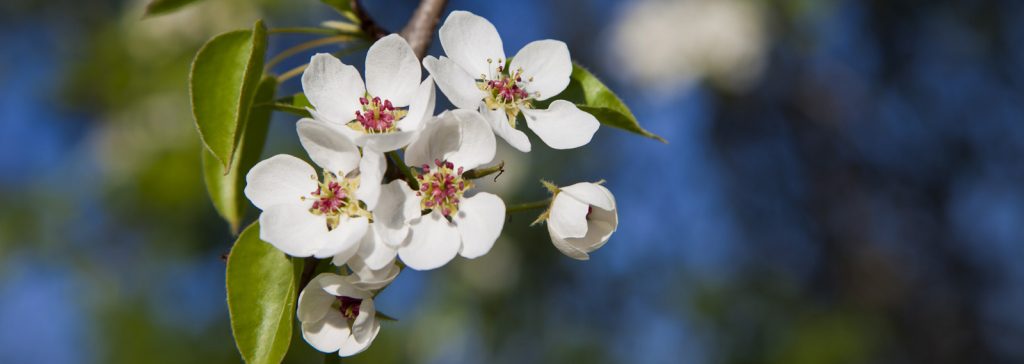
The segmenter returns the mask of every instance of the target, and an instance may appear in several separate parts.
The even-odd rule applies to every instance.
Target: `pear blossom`
[[[376,312],[372,293],[353,284],[344,276],[332,273],[321,273],[313,279],[301,292],[298,299],[297,316],[301,323],[302,337],[317,350],[326,353],[337,352],[340,357],[352,356],[366,350],[378,334],[381,326],[376,317]]]
[[[560,94],[569,85],[572,66],[569,51],[565,43],[557,40],[539,40],[527,44],[510,60],[505,58],[502,41],[494,26],[484,18],[465,11],[452,11],[439,30],[439,38],[447,57],[426,57],[423,61],[424,66],[434,78],[439,88],[456,107],[464,109],[478,109],[486,118],[494,132],[515,148],[528,153],[532,147],[526,134],[516,128],[517,116],[522,113],[527,125],[544,143],[555,149],[571,149],[588,144],[600,125],[594,116],[579,109],[573,103],[563,100],[556,100],[550,103],[547,109],[537,109],[534,104]]]
[[[397,250],[384,242],[377,229],[371,228],[378,223],[374,223],[361,242],[359,247],[355,254],[350,257],[343,255],[335,256],[331,263],[337,266],[347,266],[353,273],[346,277],[352,284],[362,289],[371,290],[380,289],[389,284],[396,278],[401,269],[395,263]],[[379,212],[374,214],[380,216]]]
[[[365,84],[355,67],[345,64],[330,54],[322,53],[314,55],[302,76],[302,84],[305,95],[314,108],[309,110],[315,120],[355,141],[358,146],[381,152],[387,152],[401,148],[409,143],[425,119],[432,116],[435,105],[434,84],[430,76],[421,82],[421,70],[419,62],[408,43],[400,35],[392,34],[377,41],[368,50],[365,64],[366,80]]]
[[[323,169],[322,179],[318,178],[314,168],[301,159],[285,154],[277,155],[260,162],[250,170],[246,177],[247,184],[243,192],[262,212],[260,216],[260,238],[291,256],[324,258],[341,256],[346,259],[355,254],[369,229],[372,212],[379,198],[386,163],[381,153],[365,150],[362,156],[356,146],[342,135],[332,132],[326,126],[304,118],[296,124],[300,141],[314,162]]]
[[[582,182],[566,187],[562,187],[556,192],[548,212],[547,225],[550,236],[555,247],[569,257],[580,260],[589,260],[589,253],[603,246],[617,227],[618,222],[616,205],[614,197],[607,188],[595,183]]]
[[[493,160],[495,152],[495,137],[479,113],[469,110],[452,110],[444,113],[430,123],[408,147],[405,154],[407,164],[419,166],[416,178],[420,188],[414,190],[404,181],[393,181],[384,187],[377,213],[379,223],[377,227],[382,234],[384,244],[397,251],[398,257],[409,267],[419,270],[428,270],[442,266],[458,255],[471,259],[484,255],[490,250],[502,230],[505,217],[505,203],[497,196],[483,191],[467,197],[467,192],[473,188],[473,182],[464,176],[465,172]]]

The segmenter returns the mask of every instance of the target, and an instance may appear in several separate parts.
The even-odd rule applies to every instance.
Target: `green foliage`
[[[565,99],[576,103],[580,109],[592,114],[603,124],[628,131],[666,143],[665,139],[644,129],[630,110],[615,93],[606,86],[595,76],[584,68],[574,63],[570,84],[556,99]]]
[[[221,165],[224,173],[229,173],[234,154],[242,133],[253,98],[261,76],[267,40],[266,29],[262,21],[257,21],[252,30],[243,30],[228,32],[214,37],[200,49],[193,62],[190,77],[190,90],[193,116],[203,143]]]
[[[275,110],[294,114],[303,117],[312,117],[307,108],[312,108],[312,106],[302,92],[276,100],[271,104],[264,104],[260,106],[269,106]]]
[[[228,173],[224,173],[219,162],[211,152],[204,148],[202,152],[203,171],[208,193],[217,211],[229,224],[233,234],[237,234],[242,219],[248,206],[247,200],[243,194],[246,173],[258,162],[267,134],[272,112],[270,108],[253,107],[242,132],[242,136]],[[274,92],[277,85],[276,79],[272,77],[264,77],[257,89],[253,104],[269,102],[274,99]]]
[[[249,363],[280,363],[287,352],[290,344],[298,285],[302,269],[302,260],[290,258],[271,245],[259,239],[259,223],[254,223],[241,234],[229,254],[226,272],[227,299],[232,329],[236,344],[244,360]]]
[[[175,11],[185,6],[198,1],[199,0],[152,0],[146,7],[144,17],[148,17],[170,13]]]

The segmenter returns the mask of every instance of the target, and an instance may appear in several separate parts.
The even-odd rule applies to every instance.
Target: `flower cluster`
[[[260,211],[260,238],[293,257],[330,258],[337,270],[320,273],[303,288],[296,307],[304,339],[318,350],[350,357],[366,349],[381,330],[373,298],[406,267],[419,270],[437,269],[460,255],[470,260],[488,254],[504,227],[507,209],[504,200],[491,193],[475,191],[473,179],[482,177],[495,156],[497,136],[525,153],[531,148],[527,135],[515,127],[520,118],[548,146],[559,150],[587,145],[600,124],[595,118],[566,100],[552,100],[544,110],[536,105],[553,98],[567,87],[572,69],[568,48],[561,41],[545,40],[530,43],[510,60],[505,58],[500,37],[489,21],[465,11],[454,11],[446,20],[438,36],[448,57],[428,57],[420,64],[407,41],[395,34],[381,38],[368,49],[365,65],[365,81],[355,68],[326,53],[313,56],[302,77],[303,90],[311,105],[310,116],[297,122],[298,139],[319,171],[305,161],[290,155],[276,155],[257,164],[247,175],[244,193]],[[554,246],[571,258],[584,259],[607,241],[618,225],[614,196],[599,183],[579,183],[562,188],[546,183],[553,196],[539,221],[546,221]],[[435,83],[457,108],[435,113]],[[384,178],[402,172],[403,178]],[[430,73],[421,81],[423,67]],[[385,173],[390,165],[395,173]]]

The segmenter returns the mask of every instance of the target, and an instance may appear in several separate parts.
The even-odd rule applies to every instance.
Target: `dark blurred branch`
[[[422,0],[406,25],[403,29],[401,35],[408,41],[417,57],[421,59],[425,56],[431,42],[433,34],[448,0]]]
[[[425,56],[433,37],[434,32],[441,15],[447,3],[447,0],[422,0],[401,32],[401,36],[408,41],[417,57],[421,59]],[[360,0],[351,0],[352,11],[359,20],[362,31],[374,40],[379,39],[391,33],[378,25],[368,13],[364,11]]]
[[[360,22],[360,29],[373,40],[379,39],[391,33],[390,32],[378,25],[374,19],[369,14],[364,11],[360,0],[351,0],[350,5],[352,11],[359,20]]]

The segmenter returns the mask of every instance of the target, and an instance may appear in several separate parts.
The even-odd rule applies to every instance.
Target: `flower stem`
[[[464,177],[470,179],[478,179],[489,175],[498,172],[504,172],[504,161],[500,161],[499,163],[491,167],[479,168],[468,171],[464,174]],[[497,177],[494,178],[497,179]]]
[[[544,208],[548,207],[551,202],[551,198],[547,198],[547,199],[531,202],[524,203],[520,204],[512,205],[506,208],[506,212],[507,214],[515,212],[527,211],[531,210]]]
[[[338,30],[334,29],[315,27],[283,27],[279,28],[272,28],[268,30],[268,33],[273,34],[314,34],[331,35],[335,35],[340,34]]]
[[[410,186],[414,191],[419,189],[419,184],[412,172],[411,168],[405,164],[401,157],[398,155],[397,151],[393,151],[386,153],[392,161],[399,169],[402,172]]]
[[[303,51],[330,44],[349,42],[358,39],[350,35],[335,35],[327,37],[320,38],[301,43],[287,49],[286,49],[269,60],[266,64],[265,69],[270,69],[277,64],[287,58]]]

